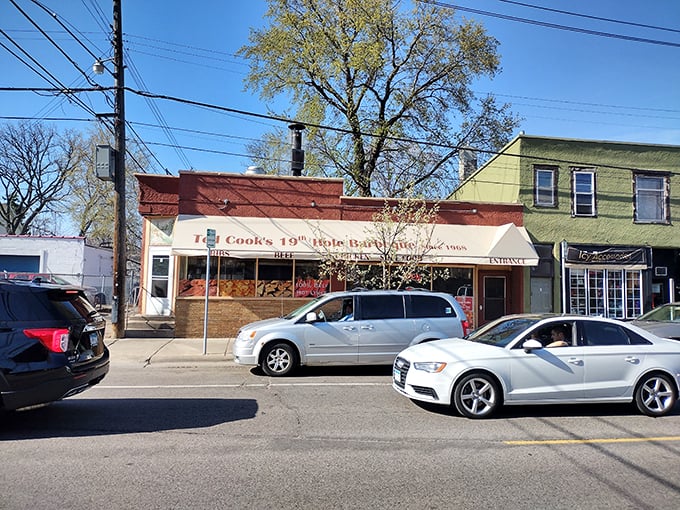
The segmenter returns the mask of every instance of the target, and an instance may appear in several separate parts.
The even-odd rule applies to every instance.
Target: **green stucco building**
[[[504,203],[521,203],[524,207],[524,224],[540,257],[539,266],[525,269],[525,310],[565,312],[621,318],[632,318],[662,303],[680,300],[680,228],[677,224],[680,212],[680,146],[539,137],[520,134],[484,165],[469,175],[461,178],[461,184],[450,198],[455,200]]]

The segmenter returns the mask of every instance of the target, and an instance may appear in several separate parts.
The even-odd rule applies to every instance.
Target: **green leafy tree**
[[[78,136],[70,131],[60,135],[53,126],[37,122],[24,122],[15,125],[8,124],[0,128],[0,222],[9,234],[23,235],[35,233],[45,233],[43,217],[56,204],[68,195],[68,181],[79,167],[81,155],[78,149]]]
[[[246,85],[258,91],[265,101],[284,94],[297,108],[297,120],[307,123],[307,149],[313,150],[322,163],[315,171],[331,168],[334,175],[345,177],[349,192],[362,196],[405,196],[410,189],[427,196],[443,196],[453,189],[457,181],[455,166],[459,146],[465,145],[485,149],[499,148],[507,139],[518,123],[505,104],[499,105],[492,96],[477,98],[471,89],[472,83],[481,78],[492,78],[500,69],[496,40],[488,35],[478,23],[454,18],[454,11],[419,2],[408,8],[406,2],[390,0],[269,0],[268,27],[250,32],[250,43],[239,50],[251,63]],[[334,126],[336,130],[319,129],[315,125]]]

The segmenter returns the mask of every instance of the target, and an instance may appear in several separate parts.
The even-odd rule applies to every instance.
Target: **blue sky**
[[[513,111],[524,119],[519,129],[530,135],[680,145],[680,1],[598,0],[547,1],[454,0],[439,3],[606,34],[601,36],[498,18],[487,14],[458,11],[458,16],[479,20],[498,41],[503,71],[492,81],[479,81],[473,88],[480,94],[495,93],[501,101],[513,103]],[[259,114],[286,111],[285,98],[268,105],[243,88],[248,64],[234,53],[248,41],[249,29],[264,27],[266,0],[203,0],[191,2],[176,0],[122,0],[124,40],[127,58],[126,85],[131,88]],[[136,132],[128,132],[128,138],[139,136],[155,154],[149,172],[177,171],[189,168],[208,171],[241,172],[254,162],[247,158],[245,144],[286,124],[161,100],[147,100],[128,93],[126,97],[126,117]],[[66,86],[88,87],[85,77],[7,0],[0,2],[0,43],[21,54],[15,43]],[[38,3],[57,13],[58,17],[95,55],[112,55],[107,37],[112,11],[111,0],[42,0]],[[92,119],[91,113],[62,99],[26,92],[0,91],[0,124],[10,117]],[[32,0],[14,0],[89,76],[102,86],[114,85],[109,75],[96,76],[90,71],[94,58]],[[48,83],[0,45],[0,87],[49,87]],[[92,112],[103,113],[113,111],[100,92],[92,92],[81,96]],[[529,7],[519,3],[656,27],[651,28],[563,14]],[[94,122],[60,120],[59,128],[89,129]],[[653,40],[658,44],[623,39],[615,36]],[[175,143],[185,149],[172,149]],[[170,136],[161,127],[167,125]]]

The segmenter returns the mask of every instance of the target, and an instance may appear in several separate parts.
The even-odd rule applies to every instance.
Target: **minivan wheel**
[[[297,364],[297,355],[294,349],[289,344],[283,343],[277,343],[266,347],[261,358],[261,367],[264,373],[270,376],[284,376],[288,374],[294,369]]]
[[[657,417],[665,415],[673,409],[676,401],[676,395],[674,386],[672,380],[667,376],[663,374],[652,374],[645,377],[638,385],[635,392],[635,402],[639,411],[645,415]]]
[[[490,376],[484,373],[473,373],[462,378],[456,385],[453,391],[454,402],[456,410],[462,415],[466,417],[475,419],[488,417],[492,415],[501,404],[501,396],[496,381]]]

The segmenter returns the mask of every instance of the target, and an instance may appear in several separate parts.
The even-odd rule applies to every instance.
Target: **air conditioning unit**
[[[657,276],[663,277],[667,276],[667,267],[663,266],[658,266],[654,268],[654,275]]]

